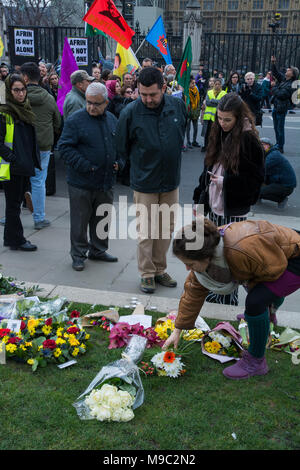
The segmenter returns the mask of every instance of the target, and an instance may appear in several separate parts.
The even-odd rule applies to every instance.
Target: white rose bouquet
[[[111,421],[126,422],[131,420],[134,416],[133,410],[141,405],[144,400],[144,391],[139,372],[139,369],[136,364],[141,360],[147,343],[147,338],[136,335],[133,335],[122,355],[122,358],[103,367],[90,384],[82,395],[81,394],[73,405],[76,408],[78,416],[82,419],[96,419],[100,421]]]
[[[99,389],[95,389],[85,398],[85,402],[90,409],[91,415],[100,421],[116,421],[123,422],[130,421],[134,416],[132,408],[135,398],[136,391],[135,388],[120,379],[117,379],[118,383],[114,378],[111,382],[119,384],[117,386],[106,383]],[[131,392],[127,391],[128,388]]]

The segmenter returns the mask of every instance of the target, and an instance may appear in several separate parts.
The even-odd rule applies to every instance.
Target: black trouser
[[[105,225],[105,233],[100,233],[101,221],[110,219],[111,211],[113,200],[113,191],[88,190],[79,188],[69,185],[70,213],[71,231],[70,235],[71,239],[71,249],[70,253],[73,260],[85,259],[87,251],[96,256],[105,252],[108,248],[108,241],[109,223]],[[102,215],[96,215],[97,210],[101,204],[107,205],[107,211]],[[88,229],[89,231],[89,242],[88,239]]]
[[[208,122],[206,131],[204,139],[204,147],[207,148],[208,144],[209,137],[211,129],[213,122],[214,121],[209,120]]]
[[[274,303],[277,304],[280,299],[281,298],[276,295],[262,283],[258,283],[260,284],[255,285],[253,289],[251,289],[247,295],[245,303],[245,314],[251,316],[255,316],[263,314],[270,305]]]
[[[6,205],[5,216],[4,239],[4,246],[20,246],[26,242],[23,232],[23,228],[20,216],[21,210],[21,205],[23,200],[25,183],[27,178],[25,176],[15,175],[11,174],[10,181],[3,181],[3,187],[5,195]]]
[[[197,139],[198,127],[198,119],[195,120],[189,119],[187,121],[187,142],[190,143],[191,143],[190,136],[190,132],[191,124],[192,122],[193,128],[193,141],[191,142],[195,143]]]
[[[288,196],[292,193],[294,188],[284,186],[280,184],[274,183],[267,185],[263,185],[261,188],[260,197],[261,199],[270,200],[279,203],[281,202]]]

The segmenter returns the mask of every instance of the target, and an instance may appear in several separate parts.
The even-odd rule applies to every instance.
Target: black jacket
[[[225,171],[223,183],[224,216],[237,216],[246,214],[250,209],[251,205],[255,204],[259,196],[261,186],[264,180],[264,151],[257,138],[253,136],[251,132],[245,131],[242,135],[242,142],[240,154],[240,162],[238,170],[238,174],[234,174],[231,170]],[[195,204],[204,203],[205,215],[210,211],[208,193],[210,181],[210,177],[207,171],[211,171],[212,167],[205,167],[199,179],[199,186],[195,187],[193,198]]]
[[[263,96],[263,90],[261,85],[254,81],[253,87],[249,87],[247,84],[243,84],[240,90],[240,95],[243,100],[248,106],[255,117],[256,125],[261,125],[261,115],[262,117],[261,108],[261,104]]]
[[[158,193],[169,192],[176,189],[180,182],[181,158],[186,126],[186,107],[182,100],[168,95],[164,95],[163,101],[158,109],[149,109],[142,102],[140,98],[127,105],[121,113],[117,126],[116,141],[118,154],[125,160],[130,158],[130,185],[133,190],[145,193]]]
[[[280,114],[285,114],[288,110],[292,103],[291,98],[294,91],[292,87],[293,79],[286,80],[284,75],[279,72],[274,63],[272,63],[272,72],[276,79],[277,79],[278,83],[272,90],[272,96],[271,100],[274,106],[274,110]]]
[[[117,95],[113,97],[115,98],[109,99],[109,103],[107,109],[107,110],[116,116],[116,118],[119,118],[119,116],[122,110],[126,105],[127,104],[127,100],[126,98],[122,96]]]
[[[30,177],[35,175],[35,167],[41,170],[40,163],[39,151],[34,127],[21,121],[14,121],[14,130],[13,147],[12,151],[4,142],[6,133],[6,117],[0,114],[0,156],[6,161],[10,163],[10,174],[19,175]]]
[[[116,117],[109,112],[105,111],[103,115],[96,117],[90,116],[84,107],[83,109],[75,112],[69,116],[65,123],[62,134],[59,140],[58,145],[59,151],[67,166],[67,180],[70,185],[80,188],[91,190],[99,190],[106,191],[112,188],[115,182],[115,173],[113,167],[116,160],[115,141],[115,133],[117,121]]]

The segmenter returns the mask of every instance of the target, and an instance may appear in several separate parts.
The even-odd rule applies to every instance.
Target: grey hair
[[[245,74],[245,78],[250,77],[251,77],[255,78],[255,74],[252,72],[248,72]]]
[[[101,94],[106,101],[108,98],[108,92],[106,87],[104,84],[97,82],[92,82],[87,88],[85,94],[86,95],[90,95],[95,96]]]

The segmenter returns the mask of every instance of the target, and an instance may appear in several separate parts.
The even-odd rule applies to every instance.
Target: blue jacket
[[[84,189],[108,191],[115,182],[115,173],[113,167],[116,160],[115,141],[115,133],[117,121],[116,117],[110,113],[106,111],[101,116],[95,117],[89,115],[85,108],[72,114],[66,121],[58,145],[59,151],[67,166],[67,180],[70,185]]]
[[[280,153],[278,145],[273,145],[270,149],[266,155],[265,166],[265,183],[268,184],[276,183],[287,187],[294,188],[297,186],[296,174],[294,170],[288,160]]]

